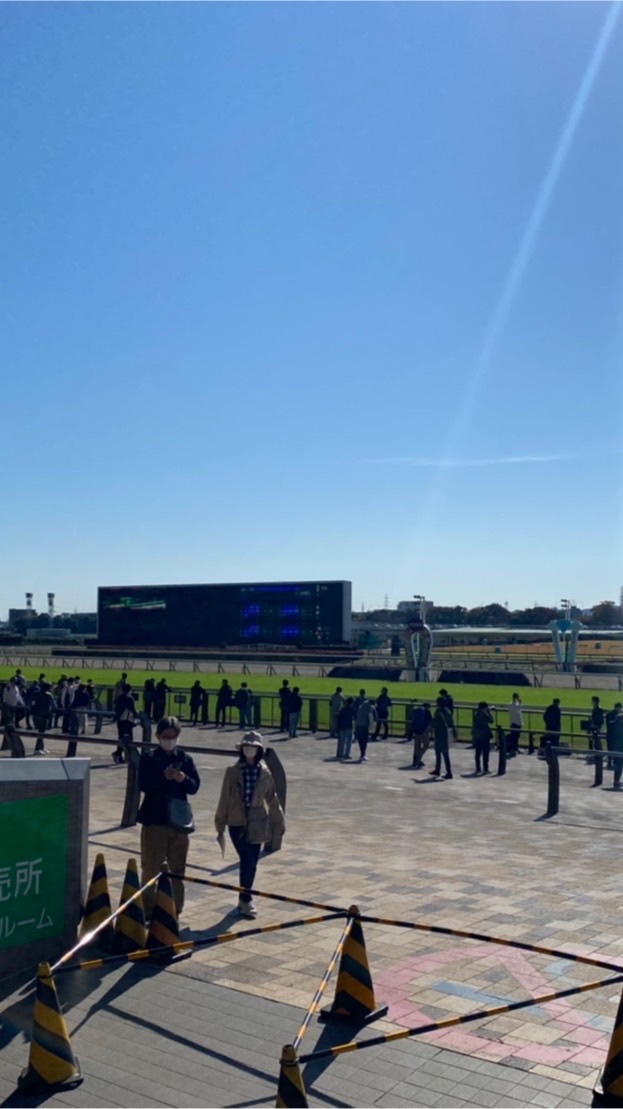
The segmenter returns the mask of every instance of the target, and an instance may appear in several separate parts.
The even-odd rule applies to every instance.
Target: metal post
[[[506,772],[506,763],[507,759],[506,754],[506,734],[503,727],[498,725],[496,730],[497,734],[498,754],[498,763],[497,776],[503,776]]]
[[[314,698],[310,698],[309,703],[309,730],[314,733],[318,731],[318,701]]]
[[[547,811],[546,815],[549,817],[555,816],[559,810],[560,780],[559,761],[557,752],[548,741],[545,745],[545,752],[548,769],[548,794]]]

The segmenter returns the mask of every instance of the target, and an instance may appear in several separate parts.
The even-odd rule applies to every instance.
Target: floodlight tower
[[[25,595],[26,605],[26,609],[28,614],[32,614],[33,604],[33,592],[26,592]]]
[[[48,609],[48,615],[50,622],[50,626],[52,626],[55,612],[55,594],[49,591],[47,595]]]

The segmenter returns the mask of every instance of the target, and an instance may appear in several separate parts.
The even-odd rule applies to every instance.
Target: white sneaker
[[[250,919],[255,919],[257,916],[257,909],[253,900],[246,902],[239,899],[238,910],[241,916]]]
[[[45,756],[50,754],[50,752],[44,747],[45,748],[37,749],[34,751],[34,755],[39,756]]]

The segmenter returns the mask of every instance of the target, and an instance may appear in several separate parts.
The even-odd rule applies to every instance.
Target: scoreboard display
[[[228,584],[152,586],[100,587],[98,591],[98,643],[116,646],[201,647],[217,647],[227,645],[338,645],[351,642],[351,583],[344,581],[325,582]]]

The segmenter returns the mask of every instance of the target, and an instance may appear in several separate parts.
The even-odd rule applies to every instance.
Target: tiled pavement
[[[455,779],[440,782],[408,768],[410,747],[395,742],[371,744],[369,763],[340,765],[333,761],[334,741],[305,735],[291,742],[273,738],[288,775],[287,833],[283,851],[260,862],[258,888],[325,903],[358,906],[373,915],[517,939],[623,963],[623,927],[620,920],[621,797],[609,788],[591,789],[591,768],[568,759],[561,766],[561,815],[545,821],[546,770],[542,761],[523,755],[509,763],[506,777],[473,778],[471,750],[454,749]],[[206,948],[167,970],[133,967],[67,976],[58,981],[70,1031],[86,1077],[82,1087],[48,1099],[57,1105],[267,1105],[274,1099],[280,1048],[294,1036],[340,934],[340,922],[329,922]],[[482,1106],[499,1105],[586,1106],[607,1048],[621,988],[615,986],[309,1065],[304,1075],[311,1105]],[[605,977],[605,972],[560,958],[430,933],[368,924],[364,928],[377,998],[389,1002],[389,1016],[361,1033],[360,1038],[434,1021]],[[92,749],[91,850],[104,850],[113,898],[118,898],[127,856],[137,853],[138,829],[118,829],[126,772],[110,764],[110,748]],[[189,873],[225,882],[237,881],[231,848],[222,862],[214,838],[212,819],[226,758],[197,755],[203,785],[194,805],[198,826],[191,850]],[[242,927],[231,911],[234,893],[190,884],[180,930],[186,939]],[[0,1060],[0,1096],[9,1098],[28,1051],[21,1029],[28,1028],[32,1003],[12,995],[2,1004],[4,1047]],[[258,925],[312,915],[313,910],[261,899]],[[232,749],[238,733],[185,729],[186,742]],[[341,1033],[312,1023],[301,1050],[338,1042]]]

